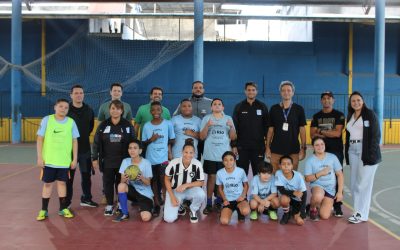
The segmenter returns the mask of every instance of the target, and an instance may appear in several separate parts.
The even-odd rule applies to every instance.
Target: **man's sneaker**
[[[152,212],[153,216],[154,217],[158,217],[160,214],[160,210],[161,210],[160,206],[155,206],[153,209],[153,214]]]
[[[340,205],[339,205],[335,207],[334,208],[334,216],[339,218],[343,217],[343,212]]]
[[[198,221],[197,213],[191,210],[190,211],[190,222],[193,223],[197,223]]]
[[[314,221],[318,221],[318,212],[317,208],[314,208],[310,210],[310,219]]]
[[[348,221],[353,224],[357,224],[363,222],[361,219],[361,216],[358,212],[357,214],[353,214],[352,216],[348,218]]]
[[[125,221],[129,219],[129,214],[126,215],[122,213],[120,214],[114,219],[113,218],[113,222],[120,222]]]
[[[41,221],[46,219],[48,216],[48,212],[45,210],[40,210],[38,216],[36,218],[37,221]]]
[[[180,204],[178,211],[178,215],[180,216],[184,216],[186,213],[186,209],[183,204]]]
[[[111,207],[112,208],[108,208],[106,207],[104,212],[104,216],[112,216],[113,214],[113,208]]]
[[[250,216],[250,220],[254,221],[258,220],[258,212],[256,210],[252,210],[254,211],[251,211]]]
[[[65,218],[73,218],[74,216],[71,211],[67,208],[64,209],[59,211],[58,213],[59,215],[64,217]]]
[[[205,209],[203,210],[203,214],[207,215],[208,214],[212,212],[212,205],[206,205]]]
[[[284,225],[287,224],[290,218],[290,214],[291,213],[287,212],[285,213],[284,213],[280,221],[280,224]]]
[[[101,205],[107,205],[107,200],[105,196],[106,195],[103,195],[100,202]]]
[[[269,210],[269,211],[268,215],[271,220],[277,220],[278,218],[277,214],[275,210]]]
[[[304,221],[300,214],[295,214],[294,217],[294,219],[297,225],[300,226],[304,225]]]
[[[91,200],[81,200],[80,205],[84,207],[98,207],[99,205],[95,202]]]

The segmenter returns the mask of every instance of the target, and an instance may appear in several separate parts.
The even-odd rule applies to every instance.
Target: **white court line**
[[[400,220],[400,216],[398,216],[388,211],[383,208],[382,207],[377,200],[377,196],[378,196],[384,192],[394,189],[396,189],[400,188],[400,186],[395,186],[393,187],[388,188],[378,191],[380,192],[375,193],[373,197],[373,201],[374,205],[378,207],[381,211],[391,216],[392,217],[397,219]]]
[[[381,152],[382,154],[386,153],[399,152],[400,152],[400,149],[391,149],[387,150],[382,150]]]
[[[0,145],[0,149],[2,147],[8,147],[10,145]]]

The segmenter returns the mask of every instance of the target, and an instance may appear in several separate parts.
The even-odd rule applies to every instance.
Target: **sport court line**
[[[377,197],[381,194],[385,192],[393,189],[397,189],[400,188],[400,186],[394,186],[392,187],[386,188],[382,190],[381,190],[375,194],[374,193],[373,200],[374,204],[381,210],[385,213],[395,218],[400,220],[400,216],[398,216],[384,209],[377,200]]]
[[[37,166],[34,166],[27,168],[16,172],[5,176],[0,178],[0,182],[5,180],[7,179],[23,173],[26,172],[27,172],[35,168],[37,168]]]
[[[397,235],[391,231],[374,220],[372,219],[368,219],[367,223],[370,222],[374,225],[378,227],[380,229],[396,239],[400,241],[400,236]],[[341,202],[345,205],[345,206],[351,210],[353,210],[353,207],[351,205],[344,201]]]

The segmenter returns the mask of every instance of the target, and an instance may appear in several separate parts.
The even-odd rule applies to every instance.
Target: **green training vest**
[[[68,117],[67,118],[67,123],[61,124],[56,120],[55,115],[50,115],[48,121],[45,134],[43,147],[42,156],[46,165],[48,164],[64,168],[69,168],[72,161],[72,145],[73,137],[72,137],[73,119]]]

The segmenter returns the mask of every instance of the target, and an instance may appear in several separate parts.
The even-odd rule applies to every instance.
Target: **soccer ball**
[[[131,165],[127,167],[124,172],[128,177],[130,181],[131,181],[135,180],[140,173],[140,168],[136,165]]]

